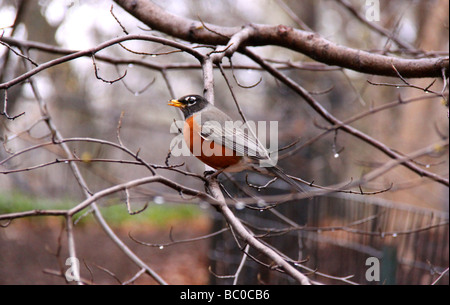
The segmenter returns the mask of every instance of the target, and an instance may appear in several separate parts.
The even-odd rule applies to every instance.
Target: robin
[[[178,107],[184,115],[185,119],[185,123],[183,129],[183,136],[186,143],[192,153],[200,160],[207,165],[217,170],[228,172],[237,172],[251,168],[256,169],[255,166],[258,162],[269,172],[287,182],[297,190],[303,192],[304,190],[294,180],[289,177],[279,168],[272,161],[267,150],[258,140],[255,136],[248,132],[246,133],[239,125],[233,124],[233,120],[226,114],[199,95],[187,95],[178,99],[174,99],[169,101],[168,105]]]

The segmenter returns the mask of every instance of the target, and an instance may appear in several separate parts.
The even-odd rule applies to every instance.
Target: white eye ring
[[[196,98],[191,96],[192,97],[189,97],[186,99],[189,105],[194,105],[196,102]]]

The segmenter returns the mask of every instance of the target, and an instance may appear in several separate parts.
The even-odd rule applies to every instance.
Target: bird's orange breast
[[[195,114],[186,119],[186,121],[183,130],[184,139],[191,152],[200,160],[204,163],[215,169],[223,169],[235,165],[241,161],[242,157],[237,155],[236,152],[226,147],[212,141],[205,140],[201,135],[201,128],[194,118]]]

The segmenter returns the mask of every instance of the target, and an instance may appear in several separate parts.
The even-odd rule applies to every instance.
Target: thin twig
[[[119,25],[124,33],[127,35],[129,35],[129,33],[126,29],[122,24],[118,18],[117,18],[113,12],[113,5],[111,5],[110,12],[113,17]]]
[[[4,100],[3,111],[0,111],[0,116],[2,115],[6,117],[6,118],[10,120],[14,120],[19,117],[25,114],[25,112],[20,113],[20,114],[14,116],[10,116],[7,111],[8,103],[8,99],[7,90],[4,90]]]
[[[162,249],[166,247],[172,246],[177,244],[188,243],[196,241],[204,240],[218,235],[228,231],[231,230],[227,227],[219,230],[215,232],[205,235],[193,238],[191,238],[180,240],[172,240],[172,238],[171,237],[171,242],[167,243],[159,244],[144,242],[137,239],[131,235],[131,232],[128,233],[128,236],[134,241],[142,245],[150,247],[154,247]]]
[[[113,80],[106,80],[99,75],[97,66],[95,61],[95,57],[94,54],[90,57],[92,57],[93,67],[94,65],[94,71],[96,78],[106,83],[111,84],[112,84],[123,79],[127,74],[127,70],[125,70],[124,74],[118,78],[117,78]]]

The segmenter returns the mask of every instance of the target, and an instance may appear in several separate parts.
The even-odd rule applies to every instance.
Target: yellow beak
[[[180,108],[184,108],[185,106],[186,105],[182,103],[175,99],[173,99],[169,101],[168,104],[170,106],[172,106]]]

